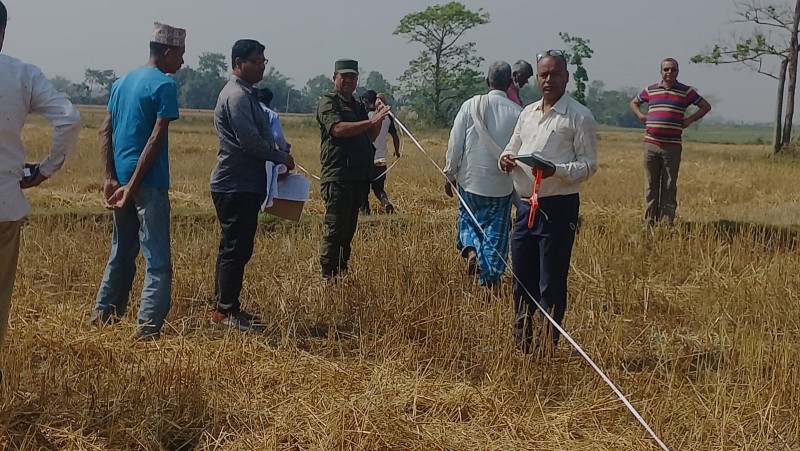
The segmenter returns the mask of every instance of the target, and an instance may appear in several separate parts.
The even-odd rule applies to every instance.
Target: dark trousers
[[[578,194],[540,198],[533,228],[528,228],[528,218],[531,205],[525,202],[520,202],[516,215],[511,242],[512,266],[514,272],[520,280],[513,283],[515,318],[514,333],[520,345],[527,351],[530,347],[534,333],[534,319],[538,319],[541,328],[537,334],[536,346],[540,345],[540,340],[550,338],[555,345],[561,336],[541,314],[533,301],[534,298],[553,318],[558,324],[562,324],[567,304],[567,278],[578,219],[580,200]]]
[[[364,195],[369,193],[369,182],[353,182],[335,181],[322,183],[321,193],[326,209],[323,226],[322,242],[320,248],[320,261],[323,278],[333,277],[348,269],[348,263],[351,252],[351,243],[356,231],[359,211]]]
[[[677,182],[679,169],[681,161],[682,148],[681,144],[665,144],[661,146],[649,143],[644,143],[645,187],[645,209],[644,220],[647,225],[652,225],[664,218],[669,226],[673,226],[677,205]]]
[[[241,292],[245,268],[252,256],[260,206],[263,200],[263,196],[255,193],[222,193],[212,192],[212,198],[221,227],[221,235],[215,273],[215,308],[221,312],[238,312],[241,306],[239,297]]]
[[[385,190],[386,175],[385,172],[389,166],[386,165],[374,165],[371,171],[372,182],[370,182],[370,187],[375,196],[381,203],[384,207],[390,203],[388,196]],[[369,211],[369,190],[367,190],[363,196],[362,207],[364,210]]]

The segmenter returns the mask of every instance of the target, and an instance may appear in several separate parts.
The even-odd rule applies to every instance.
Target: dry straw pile
[[[218,229],[207,189],[217,143],[208,113],[193,113],[174,124],[171,134],[174,282],[173,306],[161,341],[137,344],[130,339],[138,303],[134,295],[125,323],[99,330],[86,324],[110,245],[110,215],[101,208],[96,129],[101,111],[87,109],[80,150],[57,177],[29,194],[35,209],[25,228],[9,340],[2,356],[6,379],[0,391],[0,447],[14,449],[87,450],[243,450],[247,449],[516,450],[655,450],[655,444],[593,371],[563,343],[553,360],[531,360],[515,352],[510,337],[510,283],[499,297],[488,297],[466,277],[454,247],[456,204],[441,193],[442,180],[430,163],[407,143],[405,158],[389,178],[388,187],[400,214],[363,219],[356,239],[352,273],[342,285],[327,289],[319,279],[316,256],[322,208],[318,196],[310,203],[307,220],[299,224],[264,219],[246,277],[245,306],[263,315],[269,326],[265,334],[242,334],[210,327],[206,304],[211,294]],[[638,230],[643,182],[639,134],[610,132],[601,135],[601,169],[582,192],[582,225],[575,248],[566,326],[628,396],[672,449],[800,449],[800,287],[797,231],[789,226],[800,217],[799,164],[767,159],[765,147],[687,144],[680,181],[680,226],[647,236]],[[312,119],[292,116],[285,125],[299,163],[318,172],[318,135]],[[40,122],[25,131],[26,145],[37,156],[46,151],[50,131]],[[423,144],[443,161],[446,131],[421,135]],[[134,292],[141,288],[141,267]]]

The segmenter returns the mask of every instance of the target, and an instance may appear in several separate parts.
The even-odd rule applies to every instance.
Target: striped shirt
[[[677,82],[670,88],[666,88],[660,83],[653,84],[644,89],[637,97],[639,103],[648,103],[649,107],[647,115],[646,126],[645,142],[657,145],[672,144],[681,144],[681,137],[683,129],[683,123],[686,110],[690,105],[696,105],[703,99],[693,87]]]

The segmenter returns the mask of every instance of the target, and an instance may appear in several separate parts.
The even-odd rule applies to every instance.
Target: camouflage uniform
[[[331,130],[338,122],[359,122],[369,119],[364,106],[354,98],[349,101],[335,91],[323,96],[318,104],[316,117],[320,127],[321,139],[321,195],[326,207],[320,251],[320,260],[323,278],[334,277],[348,268],[348,262],[351,252],[351,243],[356,230],[360,205],[364,196],[369,191],[370,174],[373,164],[374,148],[366,132],[348,138],[338,138],[331,135]]]

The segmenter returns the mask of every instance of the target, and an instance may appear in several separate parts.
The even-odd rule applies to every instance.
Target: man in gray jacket
[[[266,195],[267,179],[265,161],[271,161],[277,164],[285,164],[290,171],[295,167],[293,157],[288,153],[276,149],[267,115],[260,106],[254,91],[254,85],[262,80],[267,60],[264,55],[265,46],[254,40],[238,40],[232,48],[232,76],[220,93],[215,110],[215,126],[219,135],[220,145],[216,165],[211,175],[211,195],[222,230],[216,266],[215,289],[215,299],[211,319],[211,324],[236,327],[243,331],[259,328],[261,324],[256,316],[242,310],[239,297],[241,292],[245,267],[252,255],[259,210]]]

